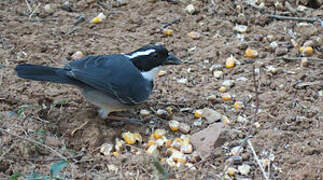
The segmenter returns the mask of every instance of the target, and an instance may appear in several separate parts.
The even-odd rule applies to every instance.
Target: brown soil
[[[167,122],[153,115],[147,119],[153,121],[142,126],[128,125],[117,127],[97,117],[96,108],[87,102],[74,87],[52,83],[28,81],[18,78],[13,71],[14,66],[21,63],[28,63],[61,66],[72,60],[71,55],[77,51],[81,51],[86,55],[125,53],[150,43],[161,42],[177,56],[186,62],[181,66],[163,67],[167,74],[156,80],[155,90],[148,101],[135,111],[115,113],[119,115],[140,118],[139,113],[140,109],[159,109],[174,108],[174,115],[167,119],[175,119],[190,124],[192,134],[206,127],[205,123],[200,127],[193,125],[194,117],[192,110],[208,107],[214,109],[228,117],[231,122],[225,126],[230,132],[224,135],[224,145],[214,150],[214,155],[206,161],[197,163],[196,170],[182,170],[185,168],[170,168],[162,163],[163,168],[171,174],[170,178],[185,179],[218,179],[223,176],[228,166],[238,168],[229,161],[231,148],[238,145],[244,147],[242,154],[244,164],[249,164],[252,168],[250,173],[246,176],[236,173],[235,178],[263,179],[262,173],[244,138],[250,136],[256,152],[260,159],[266,159],[274,157],[270,163],[270,179],[323,179],[323,130],[322,61],[309,59],[308,67],[301,67],[299,60],[284,61],[279,56],[300,57],[299,51],[293,47],[290,39],[294,39],[301,47],[306,41],[313,40],[314,58],[323,58],[322,46],[323,32],[322,21],[307,22],[271,19],[264,14],[275,14],[286,15],[289,9],[276,9],[273,1],[266,0],[263,12],[241,1],[228,1],[214,0],[215,4],[210,1],[162,1],[150,2],[146,0],[129,1],[126,5],[119,6],[111,4],[107,9],[101,4],[107,1],[85,0],[70,0],[68,6],[63,0],[51,1],[53,12],[47,12],[43,9],[47,1],[28,0],[32,13],[24,0],[6,0],[0,2],[0,65],[5,67],[0,69],[0,128],[0,178],[7,178],[18,173],[24,176],[36,172],[49,176],[50,165],[58,158],[56,154],[41,146],[26,140],[31,139],[51,147],[66,157],[74,157],[61,173],[61,177],[68,179],[149,179],[160,177],[150,158],[146,155],[132,153],[134,149],[143,149],[140,144],[126,148],[118,157],[102,155],[98,149],[102,143],[114,143],[115,138],[125,131],[140,132],[146,141],[152,128],[167,128],[167,136],[173,137],[182,134],[168,131]],[[288,16],[323,18],[322,8],[302,0],[297,4],[293,1],[289,1],[294,9],[299,5],[308,5],[308,9]],[[224,76],[218,81],[209,69],[214,64],[224,65],[225,61],[231,54],[242,64],[230,69],[223,68]],[[224,80],[235,80],[235,85],[228,91],[234,98],[225,102],[220,99],[211,102],[206,99],[211,95],[221,96],[218,90]],[[243,42],[239,40],[233,28],[237,23],[249,26]],[[94,24],[89,21],[100,12],[104,12],[108,16],[101,24]],[[247,47],[258,50],[258,57],[250,60],[244,55]],[[236,112],[233,108],[234,101],[242,101],[245,105],[243,112]],[[193,15],[186,13],[184,9],[191,2],[199,11]],[[168,28],[175,30],[173,36],[164,36],[162,30],[168,23]],[[192,31],[200,32],[201,38],[193,41],[187,34]],[[85,15],[85,21],[75,26],[73,25],[79,15]],[[253,77],[253,64],[256,70],[257,101]],[[270,65],[278,69],[276,75],[267,70]],[[189,81],[183,85],[176,81],[181,78],[185,78]],[[237,122],[238,116],[246,116],[246,122]],[[274,41],[278,43],[276,50],[269,46]],[[180,108],[192,108],[191,111],[180,112]],[[254,112],[258,103],[259,111],[255,119]],[[110,165],[114,165],[118,168],[117,172],[112,171]],[[73,130],[88,122],[71,136]],[[7,134],[6,131],[19,136],[23,139]],[[242,76],[247,81],[240,81]],[[284,6],[285,0],[280,1]]]

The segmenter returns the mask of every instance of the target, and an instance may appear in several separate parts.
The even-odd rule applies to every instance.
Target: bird
[[[72,61],[61,68],[31,64],[19,64],[14,68],[19,78],[37,81],[45,81],[49,82],[73,85],[80,89],[82,95],[91,103],[99,108],[98,113],[102,119],[108,118],[111,112],[124,111],[138,106],[146,101],[151,94],[154,87],[154,80],[159,71],[161,66],[181,64],[182,61],[171,53],[161,44],[150,44],[142,47],[129,53],[123,54],[98,55],[94,56],[88,56]]]

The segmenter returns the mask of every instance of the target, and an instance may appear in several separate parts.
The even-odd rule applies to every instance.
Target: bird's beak
[[[170,53],[168,53],[168,57],[166,62],[163,64],[168,65],[175,65],[180,64],[183,62],[181,60]]]

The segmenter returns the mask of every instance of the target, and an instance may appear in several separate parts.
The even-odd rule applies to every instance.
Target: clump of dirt
[[[0,1],[0,108],[0,178],[35,175],[49,176],[54,163],[65,157],[70,163],[60,172],[61,177],[72,179],[80,178],[85,179],[109,178],[122,179],[151,179],[165,175],[170,178],[185,179],[218,179],[224,177],[230,179],[263,179],[263,174],[247,142],[248,137],[252,143],[255,151],[270,179],[323,179],[322,144],[323,75],[322,68],[322,1],[316,1],[226,1],[129,1],[61,0],[49,3],[41,1],[25,0]],[[154,92],[146,103],[133,111],[116,113],[120,115],[141,118],[138,112],[142,109],[153,110],[173,108],[173,115],[163,120],[154,114],[145,119],[145,125],[126,125],[114,127],[113,123],[104,121],[98,118],[95,107],[85,101],[78,90],[72,86],[42,82],[35,82],[18,79],[13,70],[14,66],[21,63],[39,64],[53,66],[62,66],[71,61],[73,53],[80,51],[85,55],[125,53],[154,42],[161,42],[174,54],[186,62],[180,66],[164,67],[165,75],[156,79]],[[145,150],[140,144],[128,146],[117,156],[100,154],[100,146],[104,143],[115,143],[115,138],[121,138],[120,134],[125,131],[138,132],[142,135],[145,143],[155,128],[163,128],[167,130],[166,136],[171,137],[181,136],[180,132],[169,131],[168,120],[173,119],[191,125],[190,135],[210,126],[203,118],[200,126],[194,116],[193,111],[207,107],[215,110],[229,118],[225,123],[226,133],[222,134],[223,145],[215,148],[211,156],[196,163],[193,169],[170,167],[160,159],[155,159],[146,155]],[[231,100],[224,101],[219,90],[225,80],[234,80],[233,87],[227,87],[227,91],[231,96]],[[100,23],[94,24],[90,21],[101,12],[108,16]],[[247,48],[255,49],[259,54],[256,58],[249,58],[244,54]],[[224,68],[225,62],[232,55],[236,60],[234,68]],[[238,169],[242,164],[250,166],[251,170],[244,174]],[[239,112],[233,107],[236,101],[242,102],[244,106]],[[184,9],[192,3],[196,11],[191,14]],[[247,26],[246,33],[235,30],[237,25]],[[199,38],[192,39],[187,34],[193,31],[199,33]],[[300,52],[301,46],[311,47],[313,52]],[[216,79],[213,74],[214,70],[223,71],[223,75]],[[169,36],[162,33],[167,28],[175,31]],[[307,58],[305,65],[304,54],[314,54]],[[294,20],[286,20],[286,17],[294,17]],[[227,169],[234,171],[232,175]]]

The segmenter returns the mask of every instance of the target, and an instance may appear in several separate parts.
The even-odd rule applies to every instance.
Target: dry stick
[[[278,15],[274,15],[266,14],[265,16],[276,19],[285,20],[290,20],[301,21],[305,21],[314,22],[318,20],[318,18],[310,18],[298,17],[282,16]]]
[[[54,149],[46,145],[31,139],[22,137],[11,133],[2,128],[0,128],[0,132],[1,131],[10,135],[17,138],[33,143],[41,146],[50,151],[54,153],[62,159],[66,161],[67,161],[67,158],[65,157],[60,153]]]
[[[31,14],[32,10],[32,9],[28,1],[29,0],[25,0],[26,3],[29,11]]]
[[[257,155],[250,140],[248,138],[247,142],[253,154],[256,161],[262,172],[265,179],[267,180],[270,178],[268,178],[266,173]]]
[[[257,113],[259,108],[259,104],[258,93],[258,87],[256,83],[256,77],[255,70],[255,66],[253,63],[253,78],[255,91],[256,103],[256,108],[255,110],[253,122],[255,122],[257,117]]]

